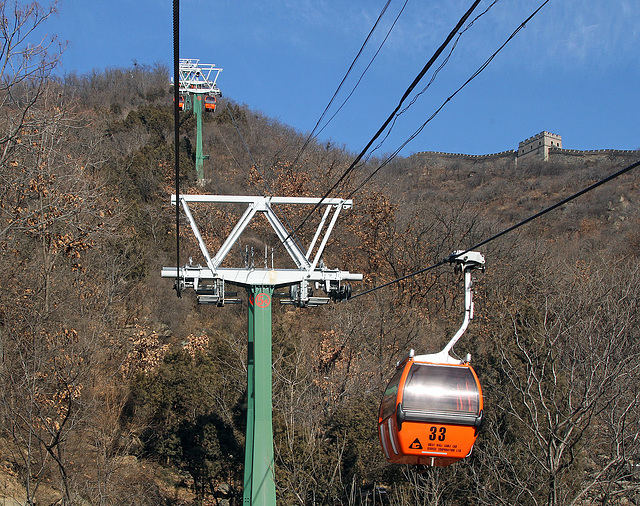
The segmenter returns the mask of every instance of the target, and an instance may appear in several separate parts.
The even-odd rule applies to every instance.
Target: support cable
[[[389,136],[400,116],[413,106],[422,95],[427,92],[427,91],[436,79],[441,70],[447,65],[461,38],[468,30],[472,28],[476,21],[486,14],[499,0],[493,0],[493,2],[482,12],[469,22],[465,28],[458,33],[455,40],[446,56],[439,67],[434,72],[426,86],[414,96],[407,106],[397,113],[385,136],[378,144],[368,155],[367,158],[370,158],[373,153],[381,147]]]
[[[475,0],[472,5],[460,19],[456,25],[450,32],[445,40],[429,60],[405,92],[397,105],[390,115],[365,147],[335,183],[321,198],[319,203],[315,205],[302,221],[289,235],[286,240],[297,232],[319,207],[322,203],[331,193],[355,168],[377,138],[381,135],[400,109],[406,100],[425,75],[455,36],[458,31],[464,24],[477,7],[481,0]]]
[[[433,269],[444,264],[469,252],[476,250],[485,245],[529,223],[587,193],[606,183],[611,181],[624,174],[640,166],[640,160],[634,163],[574,194],[502,231],[466,249],[441,260],[436,263],[424,268],[380,285],[351,296],[349,300],[362,296],[415,276]]]
[[[432,115],[405,141],[389,156],[384,161],[380,166],[376,169],[355,189],[351,192],[348,198],[350,198],[375,176],[378,172],[395,158],[405,146],[421,133],[428,123],[430,123],[435,117],[455,96],[473,80],[486,68],[497,55],[517,34],[550,0],[545,0],[528,18],[519,25],[498,49],[461,85],[454,93],[450,95]]]
[[[179,97],[179,82],[180,78],[179,67],[179,0],[173,0],[173,45],[174,67],[174,141],[175,163],[175,178],[176,212],[175,220],[176,228],[176,274],[175,287],[178,297],[181,297],[180,266],[180,199],[179,176]]]
[[[340,111],[351,97],[352,96],[367,72],[379,54],[403,12],[409,0],[406,0],[386,34],[385,38],[383,39],[378,48],[361,74],[358,80],[347,97],[343,101],[336,111],[327,121],[321,129],[313,136],[316,137],[324,130]]]
[[[308,146],[312,139],[316,138],[328,125],[343,107],[353,94],[382,48],[406,6],[409,0],[406,0],[388,32],[378,49],[360,76],[354,87],[335,113],[331,116],[322,128],[316,134],[316,131],[329,110],[345,82],[368,43],[386,11],[391,1],[392,0],[388,0],[384,6],[377,19],[366,38],[329,102],[295,158],[292,164],[295,165],[304,151]]]

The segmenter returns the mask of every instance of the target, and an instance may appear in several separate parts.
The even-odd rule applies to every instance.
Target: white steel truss
[[[326,268],[321,258],[341,210],[352,207],[352,201],[338,198],[329,199],[294,197],[226,196],[206,195],[180,195],[180,202],[201,250],[207,266],[188,264],[183,267],[166,267],[162,269],[162,277],[175,278],[179,284],[176,288],[180,291],[184,288],[194,288],[202,303],[225,304],[224,284],[228,283],[246,288],[259,285],[277,288],[290,287],[290,299],[282,302],[308,307],[326,303],[331,299],[340,300],[350,297],[350,286],[343,281],[362,281],[363,275],[339,270]],[[263,213],[297,267],[290,269],[277,269],[265,267],[221,268],[221,264],[256,213]],[[210,254],[189,208],[189,203],[224,203],[247,204],[247,208],[215,255]],[[324,211],[317,229],[306,251],[300,248],[272,208],[273,204],[324,205]],[[313,297],[313,287],[324,291],[328,297]],[[176,196],[172,194],[171,203],[176,206]]]
[[[179,89],[180,93],[188,93],[207,94],[217,96],[221,96],[221,92],[216,83],[219,73],[224,69],[215,67],[215,64],[203,64],[199,63],[199,59],[179,59]]]

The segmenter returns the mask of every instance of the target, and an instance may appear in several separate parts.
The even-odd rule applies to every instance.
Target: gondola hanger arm
[[[473,319],[472,278],[471,274],[475,269],[485,270],[485,260],[483,255],[478,252],[470,251],[465,252],[460,250],[453,253],[447,259],[448,262],[454,264],[454,271],[463,273],[464,281],[464,318],[461,326],[444,348],[439,352],[434,354],[422,355],[415,358],[418,359],[442,363],[462,363],[463,361],[455,358],[450,355],[451,350],[467,329],[471,319]]]

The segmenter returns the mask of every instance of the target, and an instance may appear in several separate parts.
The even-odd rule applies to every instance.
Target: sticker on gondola
[[[260,308],[266,308],[270,306],[271,302],[271,297],[266,293],[263,292],[258,294],[255,297],[255,305]]]
[[[411,449],[421,449],[423,448],[418,438],[416,438],[411,444],[409,447]]]

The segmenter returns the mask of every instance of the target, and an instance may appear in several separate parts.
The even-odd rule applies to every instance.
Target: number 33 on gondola
[[[448,354],[455,343],[465,331],[473,315],[473,304],[471,298],[471,270],[484,267],[484,258],[479,253],[471,252],[466,253],[454,252],[450,258],[465,275],[465,317],[462,326],[443,350],[435,354],[416,356],[413,350],[397,364],[396,371],[386,388],[381,403],[378,422],[380,442],[386,459],[392,463],[437,466],[446,466],[464,458],[470,454],[477,437],[483,415],[483,400],[481,387],[476,373],[469,363],[470,357],[463,361],[454,358]]]

